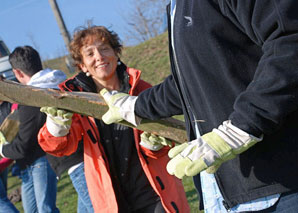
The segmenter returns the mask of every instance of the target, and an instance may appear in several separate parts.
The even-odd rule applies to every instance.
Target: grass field
[[[77,204],[77,195],[68,176],[66,172],[62,174],[62,176],[58,182],[58,186],[57,201],[56,203],[61,213],[74,213],[76,212]],[[198,206],[198,200],[196,191],[193,185],[192,178],[188,177],[183,179],[183,183],[185,188],[185,190],[189,205],[190,205],[192,213],[199,213]],[[21,186],[21,180],[17,177],[11,176],[11,173],[9,173],[8,182],[8,194],[12,192],[15,189]],[[20,202],[16,202],[18,203],[15,203],[16,208],[22,213],[24,212],[22,207],[22,203]]]

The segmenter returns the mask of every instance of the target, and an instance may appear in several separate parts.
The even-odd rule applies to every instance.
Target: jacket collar
[[[62,91],[79,91],[92,92],[96,92],[96,86],[93,80],[90,76],[88,77],[86,76],[84,72],[81,71],[76,75],[65,81],[60,84],[59,87]],[[136,86],[140,78],[141,72],[141,71],[132,68],[128,68],[125,64],[121,62],[121,64],[117,66],[117,70],[116,71],[121,83],[120,91],[126,93],[133,94],[134,89]]]

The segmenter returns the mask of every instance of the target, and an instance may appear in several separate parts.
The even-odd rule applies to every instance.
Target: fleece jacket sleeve
[[[174,115],[179,115],[183,113],[181,103],[175,83],[172,75],[171,75],[165,79],[165,81],[160,84],[146,90],[139,94],[138,98],[135,105],[135,113],[140,117],[149,119],[153,120],[170,117]]]
[[[263,54],[259,62],[253,79],[246,89],[237,98],[234,104],[234,110],[230,116],[233,124],[243,130],[257,136],[262,133],[269,134],[277,130],[281,123],[283,123],[287,117],[298,109],[298,17],[298,1],[294,0],[275,0],[261,1],[225,0],[218,0],[219,4],[224,15],[229,19],[254,42],[262,48]]]

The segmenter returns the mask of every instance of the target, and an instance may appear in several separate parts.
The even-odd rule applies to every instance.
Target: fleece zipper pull
[[[228,204],[224,199],[222,202],[222,203],[225,208],[226,208],[227,212],[231,212],[231,209]]]

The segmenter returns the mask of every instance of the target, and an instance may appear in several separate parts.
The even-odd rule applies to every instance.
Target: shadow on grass
[[[186,196],[188,197],[188,201],[191,202],[197,202],[198,200],[197,193],[196,189],[192,189],[192,190],[186,192]]]
[[[15,189],[21,187],[22,180],[17,176],[12,176],[10,170],[7,177],[9,181],[9,183],[7,185],[7,191],[10,191]]]
[[[57,187],[57,191],[59,192],[62,191],[70,186],[72,186],[72,183],[70,182],[68,183],[59,184]]]
[[[69,177],[67,176],[69,175],[63,175],[58,181],[57,187],[57,191],[59,192],[64,190],[65,189],[69,187],[73,187],[72,182],[71,182]]]
[[[12,190],[16,188],[21,187],[21,184],[20,183],[16,183],[7,187],[7,191]]]

